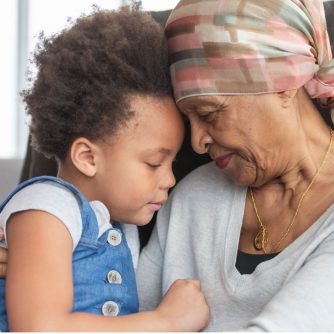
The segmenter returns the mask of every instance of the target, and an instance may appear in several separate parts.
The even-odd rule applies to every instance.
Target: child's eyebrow
[[[164,148],[158,148],[156,149],[149,149],[148,148],[147,153],[153,153],[151,154],[159,153],[165,156],[168,156],[172,154],[172,151],[170,149]]]

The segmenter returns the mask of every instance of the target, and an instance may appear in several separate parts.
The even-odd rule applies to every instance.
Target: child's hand
[[[8,253],[7,249],[0,247],[0,278],[4,278],[6,277],[7,261],[7,253]],[[0,241],[3,241],[4,239],[4,235],[3,230],[4,229],[0,228]]]
[[[208,324],[210,317],[209,309],[204,296],[201,290],[200,281],[196,280],[179,279],[172,284],[155,311],[162,316],[164,321],[168,323],[172,331],[192,331],[190,332],[198,331],[206,327]]]

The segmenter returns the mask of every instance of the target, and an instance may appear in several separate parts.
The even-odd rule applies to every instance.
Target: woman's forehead
[[[180,111],[194,110],[206,108],[214,108],[225,104],[228,102],[230,102],[233,97],[234,96],[214,95],[202,95],[198,96],[191,96],[183,99],[177,103],[178,107],[182,110]]]
[[[248,107],[256,108],[259,106],[266,104],[277,103],[277,99],[280,93],[265,93],[267,94],[247,95],[207,95],[193,96],[185,98],[176,103],[178,107],[182,113],[187,114],[191,112],[207,112],[220,110],[232,108],[250,108]]]

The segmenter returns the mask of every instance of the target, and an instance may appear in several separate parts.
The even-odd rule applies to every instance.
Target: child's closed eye
[[[151,168],[155,169],[161,167],[162,164],[158,163],[160,164],[150,163],[146,162],[147,165]]]

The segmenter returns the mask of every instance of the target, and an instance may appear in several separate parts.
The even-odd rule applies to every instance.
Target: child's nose
[[[173,172],[171,168],[165,175],[161,183],[160,187],[163,189],[169,189],[173,187],[176,183],[176,180]]]

